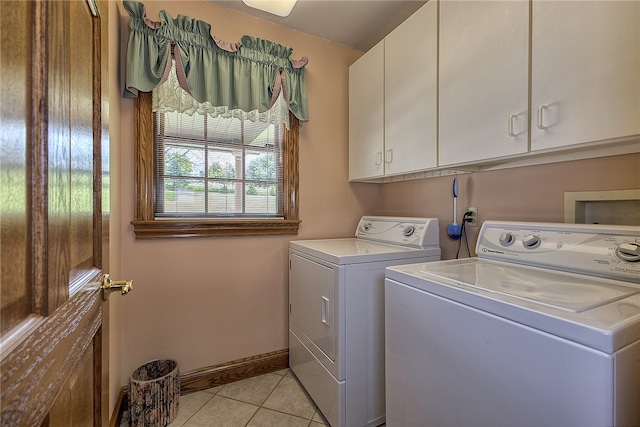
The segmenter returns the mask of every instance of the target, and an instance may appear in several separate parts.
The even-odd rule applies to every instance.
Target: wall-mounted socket
[[[478,225],[478,208],[476,207],[468,207],[465,212],[471,212],[472,216],[470,221],[466,222],[466,225],[472,227],[477,227]]]

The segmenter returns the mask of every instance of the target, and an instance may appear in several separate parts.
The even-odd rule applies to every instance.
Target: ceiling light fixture
[[[297,0],[242,0],[248,6],[254,8],[273,14],[283,17],[288,16],[296,3]]]

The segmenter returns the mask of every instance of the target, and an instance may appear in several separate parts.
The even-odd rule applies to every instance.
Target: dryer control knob
[[[523,239],[523,246],[528,249],[533,249],[539,246],[541,242],[540,236],[536,236],[531,234],[526,236]]]
[[[405,237],[409,237],[414,234],[415,230],[415,226],[411,225],[404,227],[403,233]]]
[[[515,241],[515,238],[513,234],[509,232],[503,232],[500,237],[499,239],[500,243],[504,246],[508,246],[512,245]]]
[[[616,250],[616,253],[619,258],[625,261],[636,262],[640,261],[640,244],[633,242],[627,242],[620,244]]]

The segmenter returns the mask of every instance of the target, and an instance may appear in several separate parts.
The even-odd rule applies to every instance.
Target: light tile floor
[[[181,396],[178,414],[169,427],[276,427],[319,427],[328,425],[289,368],[272,373]],[[125,420],[120,427],[129,426]]]

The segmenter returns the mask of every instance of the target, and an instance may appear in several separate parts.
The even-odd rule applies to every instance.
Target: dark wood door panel
[[[2,85],[0,85],[0,112],[2,121],[0,164],[0,254],[2,261],[0,268],[0,283],[10,283],[12,286],[0,286],[0,334],[4,335],[29,317],[32,312],[32,291],[28,271],[28,239],[29,227],[27,166],[29,151],[27,143],[29,129],[25,120],[31,109],[31,99],[28,95],[27,86],[30,81],[31,47],[32,43],[31,32],[26,29],[33,13],[32,2],[3,2],[0,17],[0,62],[2,66]]]
[[[2,396],[2,410],[1,417],[3,426],[31,426],[40,425],[54,405],[60,394],[70,387],[70,380],[88,375],[92,378],[94,353],[94,337],[100,329],[102,322],[102,306],[100,297],[95,298],[101,291],[87,287],[70,298],[52,315],[45,318],[36,330],[29,334],[29,337],[3,359],[1,368]],[[86,373],[82,368],[81,360],[88,354],[92,357],[91,367]],[[93,405],[91,401],[90,408],[93,414]],[[61,403],[66,404],[62,398]]]
[[[99,289],[102,276],[102,251],[108,251],[108,239],[102,239],[108,211],[102,204],[103,151],[108,156],[108,135],[102,122],[102,105],[108,105],[106,63],[108,45],[106,41],[108,4],[105,0],[37,0],[33,1],[4,1],[0,4],[2,97],[1,112],[0,203],[1,260],[2,327],[0,333],[1,426],[100,426],[108,423],[108,323],[103,322],[107,306]]]

